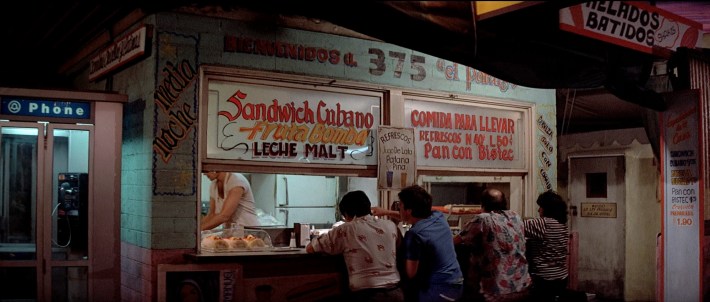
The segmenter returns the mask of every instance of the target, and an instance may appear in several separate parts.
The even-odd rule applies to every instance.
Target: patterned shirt
[[[396,253],[398,232],[397,227],[393,222],[385,219],[375,219],[372,215],[361,216],[334,228],[327,233],[316,238],[310,243],[315,251],[334,255],[343,253],[349,276],[349,288],[354,291],[369,288],[386,288],[398,285],[400,277],[396,264]]]
[[[519,292],[527,288],[531,282],[525,252],[524,222],[515,211],[501,211],[481,213],[467,223],[460,234],[464,244],[471,244],[473,250],[471,258],[471,270],[478,272],[480,279],[480,292],[487,295],[497,296],[506,294]]]
[[[525,234],[527,239],[528,257],[530,264],[530,273],[546,280],[554,280],[563,279],[568,276],[567,260],[569,236],[568,227],[552,218],[536,218],[525,221]]]

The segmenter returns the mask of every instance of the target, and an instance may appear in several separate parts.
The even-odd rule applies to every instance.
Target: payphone
[[[57,235],[55,244],[60,247],[69,247],[73,250],[80,251],[87,251],[88,223],[88,173],[59,173],[57,177],[58,185],[58,198],[56,206],[57,231]]]

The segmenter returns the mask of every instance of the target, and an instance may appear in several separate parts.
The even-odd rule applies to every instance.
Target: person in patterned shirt
[[[454,244],[470,244],[471,256],[468,284],[472,285],[479,295],[474,295],[474,300],[494,301],[505,300],[515,300],[525,298],[531,282],[531,278],[528,269],[528,263],[525,255],[526,249],[524,231],[524,222],[516,212],[507,209],[507,200],[504,193],[496,189],[488,189],[483,192],[481,203],[483,212],[470,220],[454,238]]]
[[[342,254],[348,269],[350,294],[345,298],[350,301],[378,301],[395,302],[404,300],[403,290],[399,288],[400,276],[397,267],[397,250],[399,234],[397,227],[391,220],[377,219],[371,215],[371,204],[369,199],[363,191],[353,191],[345,194],[339,204],[339,209],[346,222],[313,239],[307,246],[305,250],[309,253],[321,252],[333,255]]]
[[[530,273],[533,281],[531,291],[538,301],[555,301],[555,297],[560,296],[567,287],[568,275],[567,257],[568,251],[569,233],[567,225],[567,205],[561,196],[552,191],[547,191],[540,194],[537,199],[539,218],[529,219],[524,222],[527,247],[527,254],[530,266]]]

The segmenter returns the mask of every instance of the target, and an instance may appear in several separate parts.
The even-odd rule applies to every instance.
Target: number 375
[[[385,63],[385,53],[380,49],[374,48],[370,48],[368,53],[376,56],[369,61],[376,67],[368,69],[371,75],[382,76],[386,71],[387,67]],[[425,62],[425,57],[416,55],[411,55],[410,60],[411,68],[413,72],[410,76],[411,80],[416,81],[423,81],[426,77],[426,70],[423,65]],[[396,78],[401,78],[406,58],[406,53],[401,52],[389,51],[388,56],[395,59],[395,63],[393,75]]]

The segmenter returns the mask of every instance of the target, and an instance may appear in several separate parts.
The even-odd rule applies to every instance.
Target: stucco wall
[[[654,159],[650,145],[634,145],[625,152],[626,165],[626,260],[624,297],[626,301],[655,301],[656,251],[656,241],[657,235],[660,231],[661,211],[660,197],[658,193],[659,175],[658,166]]]

